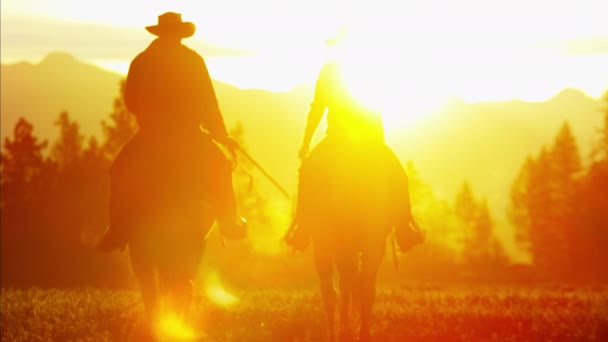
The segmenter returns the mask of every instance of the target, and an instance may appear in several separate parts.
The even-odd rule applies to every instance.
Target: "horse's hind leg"
[[[352,332],[350,312],[353,298],[357,281],[357,268],[355,256],[346,256],[336,261],[336,264],[339,276],[340,298],[339,302],[340,318],[340,341],[348,341],[352,340]]]
[[[159,272],[159,281],[163,297],[166,298],[168,306],[164,309],[181,317],[184,317],[188,315],[188,311],[193,295],[193,283],[189,278],[179,275],[173,273],[169,273],[164,270]]]
[[[335,341],[335,317],[336,293],[333,282],[333,263],[331,257],[325,253],[330,252],[325,248],[319,248],[315,245],[315,264],[320,280],[320,290],[326,314],[328,341],[333,342]]]
[[[363,256],[359,281],[359,293],[361,304],[361,319],[359,337],[359,341],[363,342],[371,340],[371,334],[372,310],[376,294],[376,280],[378,271],[384,252],[384,248],[382,247],[372,253]]]
[[[154,267],[150,262],[149,258],[137,244],[131,243],[129,247],[131,263],[135,275],[138,280],[147,320],[149,324],[153,324],[156,318],[157,304],[157,292],[156,273]]]
[[[194,282],[201,260],[204,246],[204,242],[200,239],[190,238],[187,236],[182,239],[180,244],[176,245],[177,248],[172,248],[170,255],[168,255],[159,269],[159,277],[161,288],[163,295],[168,297],[171,312],[175,313],[183,318],[187,318],[193,297],[194,287]]]

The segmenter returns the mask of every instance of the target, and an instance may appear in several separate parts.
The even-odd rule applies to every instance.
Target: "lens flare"
[[[157,338],[161,341],[191,341],[196,339],[196,335],[192,327],[188,326],[182,319],[175,314],[169,313],[161,315],[157,325]]]
[[[238,298],[234,295],[225,289],[221,282],[217,273],[213,272],[206,277],[205,282],[205,292],[207,296],[210,300],[216,304],[223,306],[232,306],[238,302]]]

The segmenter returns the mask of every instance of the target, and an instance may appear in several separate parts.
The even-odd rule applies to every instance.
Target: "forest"
[[[414,214],[427,234],[427,242],[402,256],[393,256],[389,246],[384,268],[398,262],[398,272],[383,271],[380,281],[463,282],[505,283],[532,282],[596,283],[608,281],[608,270],[603,263],[608,257],[608,216],[605,211],[608,200],[608,96],[603,109],[604,123],[598,130],[591,156],[582,156],[567,121],[552,140],[533,155],[523,156],[520,172],[515,179],[503,181],[512,183],[507,215],[516,235],[518,246],[529,255],[529,263],[514,262],[505,252],[495,232],[495,222],[485,198],[474,193],[474,180],[464,180],[461,189],[454,199],[439,198],[412,162],[406,162]],[[76,286],[133,287],[126,254],[101,255],[94,247],[96,239],[106,227],[109,184],[108,170],[112,160],[137,129],[135,119],[122,102],[122,82],[112,110],[102,124],[103,137],[84,136],[68,112],[59,113],[55,122],[60,137],[54,142],[37,138],[34,124],[22,118],[15,125],[12,136],[4,137],[1,156],[1,271],[2,287],[67,287]],[[306,255],[295,255],[285,248],[278,248],[282,234],[287,228],[284,218],[289,212],[280,213],[272,203],[271,195],[251,181],[251,166],[244,159],[234,175],[241,209],[253,224],[250,240],[222,251],[216,246],[207,250],[220,270],[223,265],[241,265],[223,270],[224,276],[243,286],[265,286],[276,284],[297,285],[315,280]],[[260,253],[255,241],[274,246],[272,252]],[[230,133],[238,139],[248,131],[237,125]],[[302,264],[310,275],[304,276],[296,270]]]

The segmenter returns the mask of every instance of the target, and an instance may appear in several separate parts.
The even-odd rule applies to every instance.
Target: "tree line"
[[[535,156],[529,156],[522,165],[518,174],[511,187],[511,204],[507,213],[516,230],[517,241],[532,256],[535,273],[543,279],[568,279],[580,281],[608,281],[608,268],[603,264],[608,258],[608,180],[608,107],[604,107],[604,125],[598,132],[591,156],[586,160],[580,156],[577,143],[568,123],[564,123],[551,144],[542,147]],[[608,92],[604,98],[608,105]]]
[[[511,188],[511,204],[507,211],[517,234],[517,243],[531,255],[531,265],[513,265],[496,234],[496,225],[484,198],[477,198],[471,186],[465,181],[453,201],[438,198],[429,185],[425,183],[412,163],[407,164],[414,213],[427,231],[427,242],[401,258],[402,272],[388,274],[386,278],[433,281],[463,280],[480,281],[536,280],[603,281],[608,280],[608,273],[602,263],[608,256],[608,215],[604,214],[608,200],[608,109],[605,109],[605,125],[598,134],[596,147],[587,167],[580,157],[576,141],[567,122],[559,131],[553,143],[525,161]],[[22,118],[15,125],[12,136],[3,140],[0,165],[1,255],[1,286],[133,286],[129,266],[124,255],[98,253],[94,247],[95,240],[108,223],[109,165],[120,149],[137,130],[136,121],[123,102],[124,81],[114,102],[113,110],[102,123],[102,139],[83,136],[77,122],[66,112],[61,112],[55,122],[60,135],[53,143],[37,138],[32,123]],[[250,283],[259,279],[274,283],[288,283],[289,278],[296,276],[294,264],[285,261],[290,255],[257,255],[252,247],[235,249],[218,260],[219,264],[240,266],[226,268],[245,273],[255,270],[255,274],[235,275]],[[266,235],[281,229],[266,195],[251,186],[247,173],[235,172],[238,195],[245,215],[259,227],[254,234]],[[238,126],[231,133],[242,138],[242,127]]]

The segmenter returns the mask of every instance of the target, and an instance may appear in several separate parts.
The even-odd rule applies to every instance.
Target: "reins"
[[[291,197],[287,191],[255,160],[244,150],[238,146],[237,150],[245,157],[272,183],[281,193],[288,201],[291,201]]]

